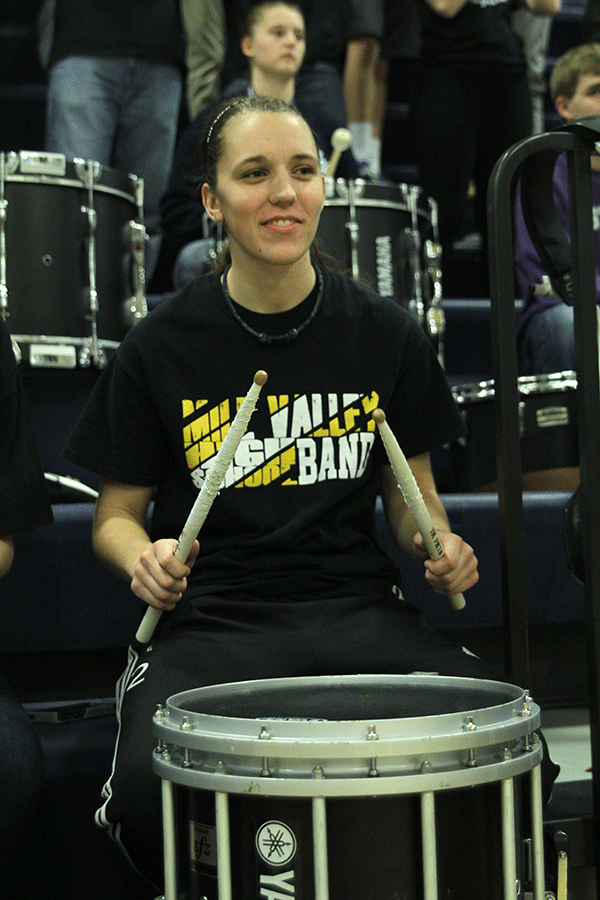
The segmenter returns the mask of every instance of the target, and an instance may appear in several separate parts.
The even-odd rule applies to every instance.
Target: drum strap
[[[523,164],[521,174],[521,198],[524,220],[531,239],[542,263],[548,274],[553,288],[565,303],[573,306],[574,288],[572,277],[572,263],[570,243],[564,230],[559,222],[553,194],[553,177],[558,153],[554,151],[547,151],[529,157]],[[600,138],[600,116],[591,116],[571,123],[566,123],[556,130],[576,131],[594,148]]]
[[[548,151],[529,157],[523,165],[521,176],[521,199],[524,221],[530,237],[555,292],[567,305],[573,305],[573,284],[571,274],[571,252],[570,243],[564,230],[559,222],[553,194],[553,176],[558,155],[557,151]]]

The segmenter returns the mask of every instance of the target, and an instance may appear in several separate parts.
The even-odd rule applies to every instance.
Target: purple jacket
[[[519,337],[530,317],[540,310],[563,302],[559,297],[534,295],[530,289],[532,284],[540,284],[545,273],[527,230],[524,222],[519,191],[518,190],[515,205],[515,238],[514,242],[515,268],[519,296],[523,299],[524,304],[517,323],[517,333]],[[553,181],[554,199],[559,221],[569,238],[569,218],[567,161],[566,156],[562,155],[558,157],[555,168]],[[596,264],[596,296],[600,299],[600,172],[592,171],[593,226]]]

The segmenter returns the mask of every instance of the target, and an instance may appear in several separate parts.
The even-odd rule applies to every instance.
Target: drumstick
[[[416,481],[405,456],[386,420],[385,413],[380,409],[376,409],[372,415],[378,427],[392,470],[419,531],[422,536],[431,559],[436,560],[444,557],[444,551]],[[450,602],[455,609],[462,609],[465,605],[464,595],[460,594],[450,596]]]
[[[185,563],[197,536],[205,520],[248,425],[262,387],[267,382],[267,373],[260,369],[254,376],[253,383],[228,430],[214,459],[207,473],[201,489],[189,514],[174,550],[174,556],[181,562]],[[162,610],[149,606],[136,633],[136,639],[141,643],[148,643],[161,616]]]
[[[350,131],[345,128],[337,128],[333,133],[331,139],[331,143],[334,151],[329,162],[326,177],[331,178],[334,176],[336,170],[342,153],[350,147],[352,142],[352,137]]]

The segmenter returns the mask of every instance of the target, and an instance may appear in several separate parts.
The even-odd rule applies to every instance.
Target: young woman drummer
[[[146,603],[164,612],[150,647],[134,644],[118,689],[121,725],[114,767],[97,820],[121,841],[135,866],[159,886],[162,878],[160,787],[151,764],[153,711],[173,693],[214,683],[283,676],[434,671],[444,675],[489,676],[482,663],[424,626],[416,610],[400,598],[397,572],[376,544],[374,502],[380,492],[396,542],[410,555],[424,560],[424,579],[443,596],[468,590],[478,579],[474,550],[450,529],[430,471],[429,450],[462,434],[463,428],[448,387],[426,335],[405,310],[315,263],[311,249],[325,195],[313,134],[296,109],[278,100],[239,97],[220,106],[207,124],[201,146],[206,181],[201,195],[210,218],[226,225],[230,251],[225,269],[196,280],[130,331],[105,370],[66,451],[69,458],[103,476],[92,537],[98,555]],[[268,380],[227,477],[185,565],[177,561],[173,550],[207,470],[256,371],[266,370]],[[442,560],[429,559],[377,438],[371,412],[381,406],[408,459],[446,553]],[[150,530],[145,524],[151,500],[155,500]]]

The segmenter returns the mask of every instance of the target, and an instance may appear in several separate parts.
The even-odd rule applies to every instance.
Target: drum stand
[[[525,164],[535,165],[550,153],[566,153],[568,164],[572,266],[564,271],[566,279],[571,278],[576,353],[578,429],[582,492],[581,505],[588,657],[589,705],[591,733],[594,852],[596,875],[596,897],[600,900],[600,469],[600,403],[597,324],[590,163],[591,153],[600,146],[600,117],[594,116],[566,125],[552,132],[526,139],[510,148],[497,163],[488,187],[488,208],[492,333],[495,385],[495,409],[505,653],[509,672],[515,683],[527,686],[529,679],[527,603],[524,567],[524,538],[517,386],[518,371],[515,332],[513,254],[513,201],[515,187]]]

